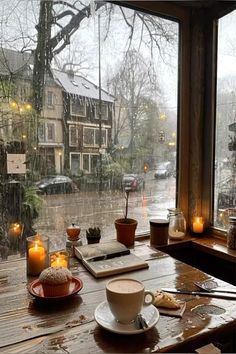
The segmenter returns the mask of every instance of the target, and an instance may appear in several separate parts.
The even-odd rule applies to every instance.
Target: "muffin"
[[[69,289],[72,278],[72,274],[67,268],[63,267],[49,267],[42,271],[39,277],[39,280],[42,286],[44,295],[46,297],[55,297],[67,295],[69,293]]]

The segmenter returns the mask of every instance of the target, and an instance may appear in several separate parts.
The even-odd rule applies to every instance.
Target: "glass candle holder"
[[[169,217],[169,228],[168,232],[169,234],[169,238],[175,240],[181,240],[185,237],[186,231],[186,221],[182,211],[176,209],[175,213],[171,214]]]
[[[57,251],[59,252],[55,252],[51,254],[50,255],[50,266],[53,267],[62,267],[69,268],[69,255],[67,251]]]
[[[45,236],[37,235],[30,237],[27,238],[27,274],[29,275],[36,276],[40,274],[43,270],[49,266],[49,238]]]
[[[204,221],[203,217],[199,216],[197,216],[193,218],[192,227],[192,232],[198,234],[202,234],[204,231]]]

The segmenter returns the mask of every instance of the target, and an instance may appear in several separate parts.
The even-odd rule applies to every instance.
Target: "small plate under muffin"
[[[72,276],[71,283],[69,289],[69,293],[65,295],[52,297],[45,297],[43,293],[43,290],[42,285],[38,279],[35,280],[28,285],[28,290],[31,295],[37,299],[44,300],[62,300],[72,296],[79,292],[83,287],[83,284],[81,279]]]

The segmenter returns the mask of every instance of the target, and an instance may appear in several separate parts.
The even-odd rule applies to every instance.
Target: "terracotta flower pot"
[[[117,241],[122,243],[123,244],[128,247],[134,245],[135,237],[135,231],[137,227],[138,222],[134,219],[129,218],[125,219],[126,218],[123,218],[115,220],[115,226],[117,234]]]

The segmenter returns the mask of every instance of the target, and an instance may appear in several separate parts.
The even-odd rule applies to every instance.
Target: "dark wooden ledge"
[[[198,237],[194,237],[188,234],[183,240],[179,241],[175,241],[169,240],[168,245],[164,246],[160,246],[157,248],[165,252],[165,250],[179,250],[177,249],[192,247],[201,251],[205,253],[211,254],[227,261],[236,264],[236,250],[232,250],[227,248],[226,238],[224,239],[212,236],[205,235]]]

